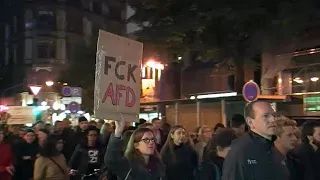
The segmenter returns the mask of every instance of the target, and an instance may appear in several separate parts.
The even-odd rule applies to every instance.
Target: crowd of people
[[[149,122],[142,120],[133,127],[129,122],[117,121],[113,123],[106,123],[102,120],[97,122],[93,121],[88,122],[86,118],[80,116],[78,126],[72,128],[68,119],[55,122],[54,126],[40,122],[34,124],[33,128],[24,128],[14,124],[5,129],[0,129],[0,180],[7,180],[52,180],[61,180],[76,179],[92,180],[96,179],[107,180],[320,180],[319,166],[320,128],[320,123],[316,121],[308,121],[298,128],[296,121],[280,115],[276,113],[269,103],[262,101],[257,101],[248,104],[244,110],[244,116],[235,114],[230,121],[230,127],[226,128],[223,124],[218,123],[214,128],[204,125],[198,128],[193,132],[187,132],[183,126],[179,125],[171,126],[164,121],[156,118]]]

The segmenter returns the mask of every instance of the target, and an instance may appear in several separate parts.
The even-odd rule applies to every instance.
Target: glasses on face
[[[156,142],[156,138],[145,138],[140,140],[143,141],[145,143],[151,143],[149,142],[155,143]]]

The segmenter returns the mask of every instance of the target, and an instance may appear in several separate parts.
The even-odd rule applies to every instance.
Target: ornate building
[[[74,58],[75,48],[77,44],[82,43],[90,44],[95,42],[98,34],[98,30],[102,29],[116,34],[123,35],[126,33],[126,1],[112,0],[22,0],[16,1],[8,0],[4,0],[5,5],[1,6],[3,15],[1,25],[2,27],[0,32],[4,38],[1,39],[3,46],[0,60],[1,68],[7,71],[1,74],[6,79],[2,82],[1,89],[9,89],[13,92],[19,92],[21,87],[26,87],[27,84],[44,84],[47,80],[56,81],[61,70],[71,61],[77,61]],[[14,86],[18,88],[10,88]]]

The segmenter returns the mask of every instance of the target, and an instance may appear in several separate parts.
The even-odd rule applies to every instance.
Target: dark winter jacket
[[[147,180],[165,180],[165,168],[163,164],[160,160],[156,159],[154,159],[154,170],[149,169],[139,162],[134,160],[130,161],[126,158],[123,155],[123,145],[124,141],[122,139],[115,137],[113,132],[110,138],[109,142],[105,156],[105,161],[106,165],[110,171],[116,175],[117,175],[120,180],[142,180],[140,179]]]
[[[94,169],[104,169],[105,165],[104,164],[104,157],[105,149],[102,145],[98,145],[94,147],[88,147],[87,145],[83,144],[78,144],[73,153],[69,162],[69,168],[73,169],[78,171],[79,174],[88,174],[93,173]]]

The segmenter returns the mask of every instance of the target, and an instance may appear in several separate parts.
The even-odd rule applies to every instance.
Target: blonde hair
[[[199,142],[203,142],[208,141],[208,139],[207,141],[203,135],[205,130],[208,129],[212,129],[208,126],[204,125],[200,127],[198,131],[198,135],[197,133],[198,137],[197,139]]]
[[[277,136],[281,136],[283,132],[284,132],[283,127],[290,126],[296,127],[297,125],[296,121],[288,118],[284,116],[279,116],[275,118],[276,128],[276,134]]]

